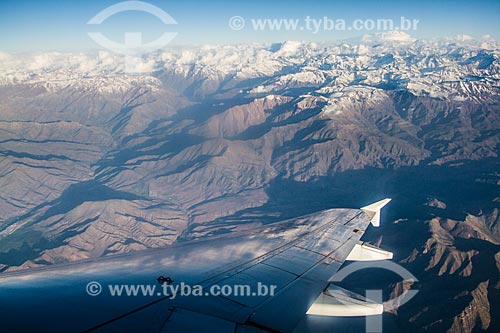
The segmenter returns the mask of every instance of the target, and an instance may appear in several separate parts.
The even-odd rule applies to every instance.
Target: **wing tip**
[[[376,227],[380,227],[380,213],[381,209],[389,203],[392,199],[390,198],[386,198],[381,200],[361,208],[361,210],[367,214],[370,219],[371,224]]]

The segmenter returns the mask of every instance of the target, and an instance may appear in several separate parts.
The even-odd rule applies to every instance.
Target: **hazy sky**
[[[330,41],[360,36],[370,31],[334,31],[321,29],[316,33],[304,29],[272,31],[254,31],[251,23],[251,19],[298,19],[301,25],[307,16],[317,20],[327,17],[334,20],[343,19],[349,23],[356,19],[379,19],[390,18],[398,22],[401,16],[419,20],[418,30],[408,32],[416,38],[430,38],[466,34],[476,37],[488,34],[496,39],[500,39],[500,0],[464,1],[460,0],[448,1],[431,0],[409,1],[335,1],[275,1],[271,0],[235,1],[152,0],[147,2],[157,6],[166,12],[179,23],[175,25],[166,25],[149,13],[132,11],[115,14],[99,26],[87,25],[88,20],[107,7],[121,1],[101,0],[60,1],[54,0],[11,0],[0,0],[0,50],[7,51],[68,50],[78,50],[99,49],[98,45],[88,37],[87,32],[101,32],[112,41],[123,42],[124,32],[141,32],[145,41],[154,40],[164,32],[175,32],[179,34],[171,44],[197,44],[267,42],[278,42],[286,40]],[[229,19],[234,16],[241,16],[245,21],[245,27],[238,31],[230,30],[228,23]]]

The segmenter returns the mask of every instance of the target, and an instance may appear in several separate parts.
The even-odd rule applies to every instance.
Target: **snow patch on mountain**
[[[198,86],[197,91],[205,95],[234,89],[234,94],[260,94],[279,93],[285,89],[313,89],[320,94],[336,93],[349,86],[367,86],[382,90],[407,89],[414,93],[437,97],[472,98],[498,94],[500,75],[500,44],[488,36],[477,40],[463,36],[443,41],[419,41],[402,31],[390,31],[378,34],[364,36],[360,44],[323,44],[289,41],[280,44],[216,45],[197,47],[183,47],[151,53],[138,61],[135,71],[148,73],[133,75],[125,73],[125,58],[103,50],[95,54],[52,52],[32,54],[16,54],[0,53],[0,85],[33,85],[43,87],[49,91],[58,91],[64,89],[76,89],[95,90],[103,94],[126,91],[139,85],[157,91],[166,85],[172,85],[174,89],[189,89],[189,86],[179,87],[174,83],[176,79]]]
[[[402,31],[386,31],[388,32],[377,33],[371,35],[367,34],[362,37],[362,41],[367,42],[393,42],[408,43],[412,43],[417,40],[408,34]]]

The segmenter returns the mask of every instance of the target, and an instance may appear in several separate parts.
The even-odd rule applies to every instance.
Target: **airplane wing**
[[[359,209],[331,209],[249,230],[203,240],[182,243],[165,248],[37,269],[0,274],[0,295],[1,331],[10,332],[237,332],[291,332],[306,313],[321,315],[368,315],[382,312],[381,307],[341,292],[328,282],[346,260],[375,260],[392,258],[388,252],[361,243],[360,239],[372,220],[378,225],[381,208],[388,200]]]

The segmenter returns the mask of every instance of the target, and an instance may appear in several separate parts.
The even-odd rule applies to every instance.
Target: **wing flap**
[[[393,253],[379,248],[363,242],[355,245],[354,247],[346,259],[348,261],[370,261],[385,260],[389,260],[393,258]]]
[[[332,284],[315,300],[315,301],[307,311],[307,315],[333,316],[342,317],[363,316],[378,315],[383,313],[383,305],[370,300],[360,295],[347,290]]]

